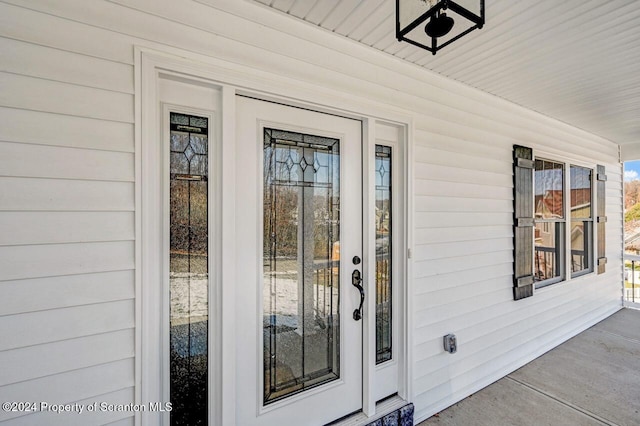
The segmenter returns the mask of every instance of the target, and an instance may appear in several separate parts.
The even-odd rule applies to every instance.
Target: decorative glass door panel
[[[264,128],[264,139],[263,267],[264,275],[263,303],[264,363],[264,403],[267,404],[290,395],[339,378],[340,280],[339,244],[340,166],[339,140],[294,132]]]
[[[170,417],[172,426],[185,425],[207,425],[208,375],[208,178],[208,118],[183,114],[170,113],[170,186],[169,190],[170,232],[169,273],[170,297],[170,397],[173,407]]]
[[[266,426],[296,423],[296,419],[308,419],[308,424],[325,424],[362,408],[362,322],[353,319],[353,312],[359,307],[360,293],[352,284],[352,273],[362,272],[363,265],[351,262],[354,257],[362,257],[362,191],[361,122],[345,118],[238,96],[236,126],[238,165],[236,173],[236,212],[237,270],[236,304],[237,374],[237,393],[243,396],[243,409],[238,410],[237,424]]]
[[[392,272],[391,268],[392,264],[392,210],[391,187],[392,168],[391,148],[387,146],[376,145],[375,154],[375,210],[376,280],[376,364],[390,360],[392,356]]]

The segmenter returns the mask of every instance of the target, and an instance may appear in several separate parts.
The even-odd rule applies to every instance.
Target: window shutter
[[[533,273],[533,232],[534,220],[533,173],[534,165],[532,148],[514,145],[513,158],[513,177],[514,219],[513,223],[514,239],[514,274],[513,278],[514,290],[514,300],[522,299],[533,295],[534,278]]]
[[[597,273],[600,274],[605,272],[605,266],[607,260],[605,252],[605,237],[606,239],[605,231],[606,223],[605,208],[606,202],[605,183],[607,179],[605,172],[605,167],[601,165],[597,165],[597,182],[596,186],[597,208],[597,231],[598,235],[597,254]]]

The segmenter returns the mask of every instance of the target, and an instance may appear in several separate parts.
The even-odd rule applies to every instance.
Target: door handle
[[[358,321],[358,320],[362,319],[362,312],[365,295],[364,289],[362,286],[362,278],[360,270],[354,270],[352,274],[352,285],[356,287],[359,291],[360,295],[360,303],[358,308],[354,310],[353,315],[354,320]]]

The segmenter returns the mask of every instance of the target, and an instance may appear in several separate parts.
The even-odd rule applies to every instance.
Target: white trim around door
[[[374,171],[376,145],[388,145],[392,151],[394,192],[393,205],[393,287],[392,308],[394,325],[392,362],[375,366],[376,305],[368,299],[363,311],[364,334],[361,401],[360,406],[365,416],[374,416],[376,400],[390,393],[411,401],[409,366],[411,352],[409,291],[411,286],[409,257],[411,214],[410,180],[411,176],[410,145],[411,119],[392,110],[357,108],[351,111],[332,107],[321,88],[296,89],[300,83],[275,76],[282,83],[273,85],[252,75],[247,69],[213,59],[201,60],[179,58],[166,53],[136,48],[136,137],[136,351],[136,403],[160,402],[165,396],[162,392],[163,338],[160,331],[163,307],[157,284],[162,281],[158,247],[162,247],[162,218],[157,214],[163,202],[159,165],[163,162],[156,145],[161,138],[162,121],[160,83],[164,79],[211,90],[217,94],[211,117],[215,117],[210,164],[210,216],[209,233],[211,279],[209,297],[210,314],[209,343],[210,358],[209,399],[209,425],[237,424],[239,414],[245,407],[236,376],[245,366],[238,364],[238,323],[246,313],[238,312],[239,300],[245,296],[235,288],[240,264],[239,255],[237,210],[240,194],[235,190],[242,156],[236,143],[236,96],[240,94],[292,106],[357,120],[363,123],[364,168],[361,198],[365,204],[362,225],[364,232],[375,232],[364,237],[366,247],[362,256],[368,268],[361,271],[369,293],[375,293],[375,278],[376,239],[391,229],[375,230],[375,192],[369,186],[375,182]],[[381,370],[390,365],[395,372],[394,384],[380,391]],[[145,413],[136,417],[136,424],[157,424],[161,414]],[[179,101],[183,111],[199,111],[199,106]],[[313,99],[325,99],[325,105],[318,105]]]

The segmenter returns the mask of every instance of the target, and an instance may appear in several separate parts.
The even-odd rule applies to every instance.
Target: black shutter
[[[533,270],[533,257],[534,235],[533,231],[534,221],[533,173],[534,165],[532,148],[514,145],[513,156],[513,183],[514,211],[513,222],[514,244],[514,273],[513,277],[514,293],[514,301],[532,296],[534,283]]]
[[[597,165],[597,182],[596,186],[597,208],[597,233],[598,237],[597,252],[597,273],[600,274],[605,272],[605,265],[607,260],[605,252],[605,240],[606,236],[605,231],[606,223],[605,208],[606,202],[605,183],[607,179],[605,172],[605,167],[601,165]]]

